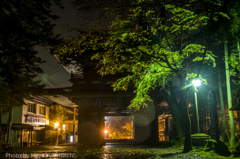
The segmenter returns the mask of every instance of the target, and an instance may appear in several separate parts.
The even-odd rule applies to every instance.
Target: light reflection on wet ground
[[[12,156],[10,155],[19,154],[26,154],[24,155],[26,156],[21,158],[71,158],[95,159],[106,159],[135,158],[146,158],[153,157],[153,155],[145,149],[154,148],[160,148],[164,146],[158,145],[154,146],[134,145],[125,145],[111,144],[107,144],[105,145],[100,147],[87,145],[69,146],[45,146],[27,147],[11,149],[12,150],[7,151],[8,155],[6,157],[6,153],[2,153],[0,157],[3,158],[20,158],[18,157]],[[27,153],[28,157],[26,157]],[[71,157],[68,156],[71,155]]]

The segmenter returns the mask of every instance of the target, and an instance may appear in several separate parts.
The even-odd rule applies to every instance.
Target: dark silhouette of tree
[[[60,6],[60,0],[45,0],[41,1],[35,0],[2,0],[0,3],[1,8],[0,13],[0,66],[1,66],[0,73],[0,83],[1,87],[0,98],[1,98],[0,107],[9,107],[20,106],[24,103],[22,98],[31,98],[32,96],[41,94],[43,86],[39,81],[33,80],[38,74],[43,72],[39,66],[39,64],[45,62],[35,55],[38,53],[35,49],[36,46],[49,47],[58,44],[59,40],[57,36],[54,36],[53,31],[54,25],[50,22],[58,18],[58,16],[52,14],[50,8],[53,2],[54,3]],[[1,127],[0,128],[0,136],[2,136]],[[1,112],[0,114],[0,120],[1,118]]]

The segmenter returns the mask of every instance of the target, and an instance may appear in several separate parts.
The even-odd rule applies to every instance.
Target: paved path
[[[190,152],[185,154],[181,153],[182,150],[175,148],[170,147],[166,148],[160,145],[152,145],[154,146],[146,145],[126,145],[108,144],[104,146],[99,147],[87,145],[77,144],[67,144],[60,146],[43,146],[29,147],[10,149],[6,152],[1,154],[0,158],[54,158],[58,159],[63,158],[71,158],[94,159],[143,159],[168,158],[197,159],[204,158],[197,155],[193,152]]]

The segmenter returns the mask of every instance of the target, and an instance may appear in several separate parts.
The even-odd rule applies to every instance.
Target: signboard
[[[46,119],[32,118],[27,118],[27,123],[46,123]]]

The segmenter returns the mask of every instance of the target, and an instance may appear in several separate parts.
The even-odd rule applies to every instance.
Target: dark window
[[[36,113],[36,104],[30,103],[26,104],[28,105],[28,110],[27,111],[29,112]]]
[[[45,115],[45,107],[43,106],[39,106],[39,114]]]

